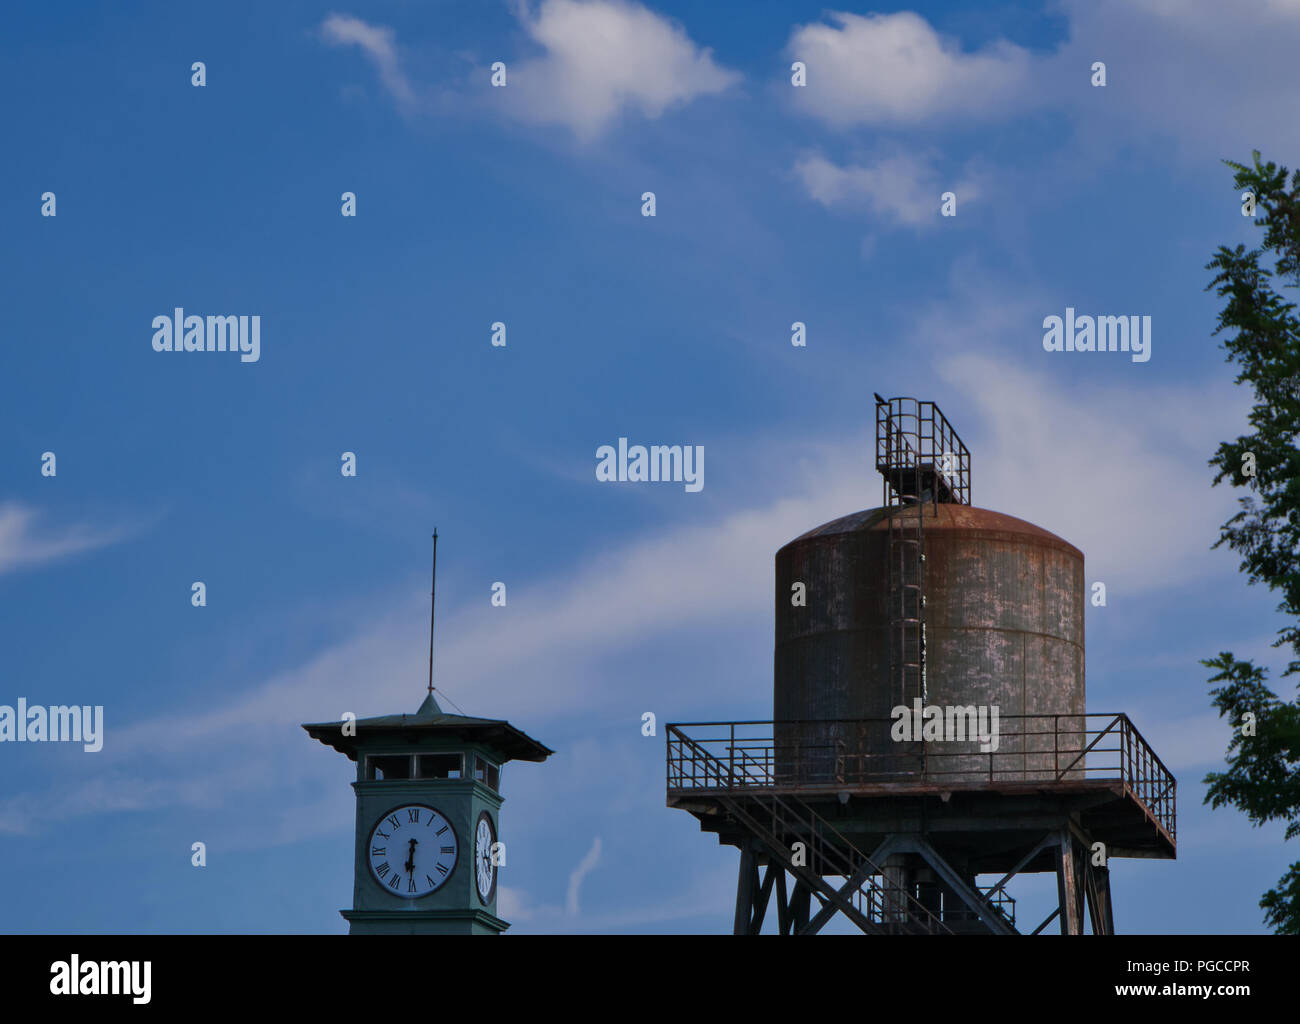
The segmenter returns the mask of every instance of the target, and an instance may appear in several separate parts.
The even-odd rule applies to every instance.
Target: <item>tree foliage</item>
[[[1215,486],[1225,480],[1248,493],[1238,499],[1239,511],[1223,525],[1216,547],[1226,544],[1241,556],[1240,568],[1251,584],[1262,583],[1282,596],[1279,609],[1289,621],[1281,628],[1275,646],[1290,646],[1292,656],[1283,675],[1300,672],[1300,447],[1300,327],[1295,304],[1284,299],[1275,286],[1300,288],[1300,169],[1287,181],[1287,168],[1261,162],[1259,151],[1252,153],[1253,166],[1226,161],[1235,172],[1235,187],[1255,196],[1256,225],[1265,228],[1262,248],[1221,247],[1206,268],[1217,272],[1209,286],[1225,301],[1215,333],[1236,332],[1222,343],[1229,361],[1238,367],[1237,384],[1251,387],[1254,399],[1249,418],[1250,433],[1221,444],[1209,464],[1216,469]],[[1227,754],[1228,771],[1208,774],[1206,802],[1217,808],[1228,804],[1242,810],[1256,827],[1270,821],[1287,821],[1286,840],[1300,836],[1300,702],[1281,701],[1266,685],[1267,670],[1224,652],[1201,663],[1217,672],[1210,680],[1212,702],[1235,729]],[[1259,901],[1267,924],[1279,933],[1300,934],[1300,861]],[[1267,255],[1272,267],[1261,265]]]

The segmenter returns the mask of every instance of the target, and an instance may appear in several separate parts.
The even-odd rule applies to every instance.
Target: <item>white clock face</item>
[[[455,831],[450,822],[437,810],[426,805],[411,804],[398,807],[388,812],[373,828],[369,838],[368,859],[374,879],[392,895],[413,900],[438,890],[453,873],[457,863],[458,843]]]
[[[490,904],[495,894],[497,874],[497,867],[493,860],[493,849],[496,839],[493,824],[488,813],[484,811],[479,818],[476,831],[475,842],[476,884],[479,898],[485,905]]]

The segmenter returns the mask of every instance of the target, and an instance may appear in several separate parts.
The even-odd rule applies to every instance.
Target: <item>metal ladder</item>
[[[877,400],[877,464],[884,478],[882,503],[888,522],[888,593],[890,620],[890,682],[893,706],[908,706],[915,697],[927,701],[924,573],[925,563],[924,532],[925,506],[934,496],[924,493],[924,472],[921,453],[921,413],[903,405],[909,399]]]

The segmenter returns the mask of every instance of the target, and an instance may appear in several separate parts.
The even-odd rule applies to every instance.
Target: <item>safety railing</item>
[[[905,725],[899,718],[681,723],[667,725],[667,787],[670,793],[710,790],[733,792],[749,790],[835,790],[875,784],[953,786],[1029,782],[1119,781],[1173,839],[1176,821],[1176,781],[1125,714],[1066,714],[984,717],[974,708],[940,708],[943,718],[920,716]]]
[[[836,896],[844,897],[852,909],[869,924],[898,925],[910,924],[909,930],[930,933],[950,931],[936,914],[920,902],[909,888],[891,882],[885,872],[833,825],[795,795],[771,789],[758,792],[758,798],[744,806],[729,797],[720,795],[720,800],[733,816],[747,823],[755,834],[775,849],[777,856],[785,860],[792,836],[804,846],[804,857],[798,864],[791,858],[788,868],[811,878],[813,886],[822,892],[818,902],[834,902]],[[678,731],[676,741],[679,748],[690,749],[693,761],[702,766],[716,760],[710,752]],[[844,879],[845,887],[827,887],[826,874]],[[717,763],[707,770],[715,777],[724,769]]]
[[[900,473],[917,466],[936,480],[935,500],[949,500],[969,506],[971,499],[971,462],[969,450],[935,403],[907,397],[884,399],[877,395],[876,468],[885,478],[887,487],[899,488]],[[939,490],[946,492],[942,497]]]

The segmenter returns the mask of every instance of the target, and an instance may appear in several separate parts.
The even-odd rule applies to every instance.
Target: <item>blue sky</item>
[[[11,6],[2,53],[4,346],[0,346],[0,702],[103,704],[105,749],[0,744],[0,873],[51,883],[11,888],[0,921],[6,932],[341,932],[351,895],[352,764],[304,735],[300,722],[416,710],[426,659],[428,534],[441,531],[437,683],[467,714],[507,718],[558,752],[544,765],[508,765],[501,829],[510,851],[499,908],[517,932],[727,931],[736,857],[663,803],[664,739],[640,736],[643,711],[669,722],[770,716],[773,554],[815,524],[878,503],[880,485],[868,463],[873,391],[936,399],[974,452],[974,503],[1035,522],[1079,546],[1110,599],[1086,620],[1090,711],[1126,711],[1180,780],[1179,861],[1113,864],[1116,928],[1129,932],[1261,931],[1258,898],[1296,855],[1276,829],[1201,807],[1203,774],[1220,766],[1229,735],[1209,706],[1200,659],[1226,649],[1276,665],[1274,598],[1243,583],[1231,553],[1209,549],[1234,505],[1205,464],[1218,442],[1243,430],[1247,403],[1211,334],[1218,309],[1203,268],[1218,244],[1257,241],[1221,159],[1296,162],[1300,3],[1135,0],[824,8],[816,3],[438,2]],[[153,352],[151,319],[174,309],[261,316],[261,358]],[[597,483],[594,451],[618,440],[705,446],[705,487]],[[1043,351],[1041,320],[1065,310],[1153,317],[1153,358]],[[1030,908],[1052,896],[1037,882],[1018,892]],[[939,193],[957,192],[957,217],[939,217]],[[809,65],[807,89],[789,84],[794,59]],[[190,867],[192,842],[207,843],[208,867]],[[488,86],[495,60],[507,63],[507,88]],[[790,346],[791,322],[808,324],[807,347]],[[508,584],[508,606],[490,607],[492,582]],[[357,453],[357,477],[340,476],[341,452]],[[192,581],[207,583],[207,607],[190,606]],[[357,194],[357,217],[340,216],[342,192]],[[1107,87],[1089,85],[1095,60],[1107,63]],[[57,477],[40,475],[42,452],[56,452]],[[656,192],[657,217],[640,216],[644,191]],[[207,85],[190,85],[192,62],[206,62]],[[505,348],[489,344],[494,321],[509,329]]]

